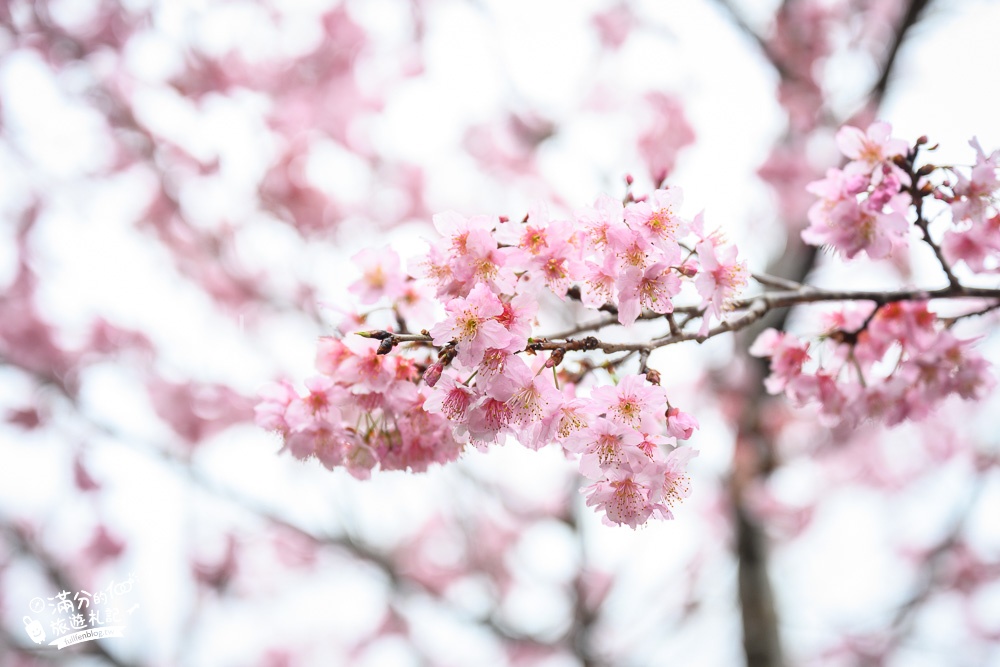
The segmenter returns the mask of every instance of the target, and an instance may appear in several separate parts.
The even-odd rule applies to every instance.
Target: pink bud
[[[693,430],[699,426],[697,421],[693,416],[681,412],[678,408],[672,407],[666,411],[667,425],[667,430],[670,435],[683,440],[689,439],[693,432]]]
[[[427,368],[422,377],[423,381],[427,386],[432,387],[436,385],[442,374],[443,370],[443,364],[438,361]]]

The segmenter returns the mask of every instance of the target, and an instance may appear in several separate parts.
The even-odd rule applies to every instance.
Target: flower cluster
[[[836,138],[849,162],[809,188],[821,198],[809,211],[811,226],[802,233],[806,242],[830,245],[849,259],[863,252],[873,259],[885,258],[908,243],[911,224],[918,227],[948,278],[948,287],[932,291],[834,293],[767,276],[755,276],[762,284],[786,291],[740,299],[749,274],[736,249],[705,229],[703,216],[681,217],[682,192],[673,186],[621,202],[605,196],[566,219],[553,219],[540,207],[521,220],[445,213],[433,217],[440,238],[404,272],[395,252],[367,250],[354,257],[362,275],[349,289],[371,311],[349,314],[345,321],[362,329],[386,314],[383,327],[320,340],[317,376],[302,396],[286,383],[272,386],[257,408],[258,424],[280,433],[290,454],[367,477],[373,468],[423,470],[431,463],[455,460],[467,446],[484,450],[512,439],[531,449],[557,445],[579,462],[588,504],[603,512],[606,522],[635,527],[650,518],[672,518],[671,507],[690,492],[685,468],[697,451],[679,443],[690,438],[698,422],[671,405],[649,360],[654,348],[746,327],[772,308],[820,301],[868,302],[829,313],[825,334],[815,346],[788,333],[765,330],[750,353],[771,358],[767,391],[787,394],[796,405],[817,403],[824,423],[849,428],[869,419],[893,425],[907,419],[920,419],[947,396],[981,399],[994,383],[984,359],[929,307],[928,299],[975,298],[987,304],[976,316],[1000,309],[1000,290],[966,288],[956,277],[951,264],[960,261],[979,273],[1000,271],[1000,217],[995,206],[1000,152],[987,156],[974,140],[977,160],[968,177],[954,168],[915,165],[924,138],[909,148],[882,122],[865,130],[845,126]],[[560,335],[537,335],[539,309],[574,302],[609,315]],[[606,343],[591,333],[616,324],[629,329],[639,320],[660,321],[670,332],[641,342]],[[931,235],[925,203],[950,208],[954,222],[938,244]],[[575,353],[621,355],[596,364],[585,356],[574,368],[567,358]],[[407,327],[413,322],[431,325],[413,334]]]
[[[920,420],[934,407],[952,394],[967,399],[981,399],[994,383],[988,364],[972,347],[974,340],[957,338],[928,307],[926,301],[890,302],[878,308],[843,310],[828,315],[828,330],[817,350],[793,335],[768,329],[759,336],[750,351],[753,355],[770,357],[770,374],[764,383],[770,393],[785,393],[797,406],[818,402],[821,418],[826,425],[854,427],[867,419],[893,425],[908,419]]]
[[[973,341],[960,339],[951,332],[950,323],[940,319],[917,293],[901,293],[897,299],[876,300],[877,305],[827,314],[828,328],[818,351],[793,335],[770,330],[763,332],[750,352],[770,358],[771,373],[765,384],[770,393],[786,393],[795,404],[818,403],[825,422],[851,427],[867,419],[893,424],[926,416],[933,406],[954,393],[965,399],[980,399],[994,383],[985,360],[972,348]],[[995,272],[1000,266],[1000,216],[995,208],[1000,151],[987,156],[976,140],[970,142],[977,155],[968,177],[958,168],[915,165],[918,150],[928,142],[922,137],[911,150],[902,140],[890,138],[891,126],[878,121],[864,131],[846,126],[837,133],[838,146],[849,160],[843,169],[830,169],[826,178],[808,186],[821,199],[809,210],[810,227],[801,234],[807,243],[830,245],[850,259],[863,251],[873,259],[885,258],[908,242],[910,225],[906,213],[912,209],[925,242],[931,246],[951,285],[938,293],[940,297],[977,297],[956,278],[953,268],[959,261],[975,272]],[[935,216],[949,224],[938,246],[930,231],[924,199],[945,201],[952,216]],[[942,172],[954,177],[955,182],[935,176]],[[990,303],[982,313],[998,308]]]
[[[429,463],[454,460],[467,445],[481,449],[513,439],[532,449],[555,444],[579,460],[581,472],[592,482],[585,490],[588,504],[604,511],[607,522],[635,527],[650,518],[671,518],[671,505],[689,494],[686,464],[697,452],[677,442],[688,439],[697,425],[694,418],[669,405],[657,373],[646,367],[648,351],[643,355],[638,374],[611,374],[618,384],[597,387],[584,381],[604,372],[591,365],[573,374],[562,365],[566,354],[602,348],[597,338],[550,340],[533,334],[540,301],[577,299],[590,308],[614,312],[620,325],[673,313],[675,299],[689,283],[689,310],[701,316],[703,336],[714,317],[718,321],[749,276],[745,265],[719,235],[705,232],[701,216],[689,221],[680,216],[681,191],[671,187],[622,203],[605,196],[568,220],[550,219],[543,209],[533,210],[522,222],[445,212],[433,218],[442,239],[412,263],[409,277],[403,273],[396,253],[366,251],[355,257],[363,276],[349,288],[366,305],[390,303],[396,326],[355,337],[321,339],[317,364],[320,376],[309,381],[304,397],[287,384],[272,385],[257,408],[257,423],[282,434],[286,449],[298,459],[316,457],[327,467],[343,466],[359,478],[369,475],[371,468],[424,470]],[[444,307],[444,317],[418,335],[407,332],[405,322],[426,319],[429,293]]]
[[[445,418],[424,409],[426,394],[418,389],[419,369],[414,360],[398,355],[379,355],[377,341],[354,338],[323,337],[319,341],[316,364],[319,375],[305,381],[307,393],[300,396],[288,382],[273,384],[262,391],[262,401],[255,407],[257,425],[282,434],[285,449],[298,459],[316,458],[329,469],[341,466],[360,479],[367,479],[376,463],[383,469],[423,471],[433,462],[442,463],[456,459],[462,450]]]
[[[810,226],[802,232],[803,241],[813,245],[829,245],[849,259],[864,251],[871,259],[884,259],[908,244],[909,223],[906,216],[912,198],[901,189],[910,183],[908,177],[895,163],[894,158],[907,155],[907,142],[890,137],[891,128],[886,122],[876,122],[865,132],[850,126],[842,127],[836,137],[839,149],[850,160],[843,169],[829,169],[825,179],[811,183],[807,189],[821,198],[808,211]]]
[[[1000,179],[997,174],[1000,169],[1000,149],[987,156],[977,140],[973,139],[970,144],[976,153],[976,162],[968,176],[957,170],[953,171],[956,181],[954,185],[946,182],[936,195],[949,204],[953,222],[952,228],[945,232],[942,244],[944,255],[951,264],[962,262],[971,270],[978,273],[1000,273],[1000,214],[997,207],[997,192],[1000,188]]]

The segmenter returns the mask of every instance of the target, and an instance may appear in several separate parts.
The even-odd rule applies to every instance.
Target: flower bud
[[[675,267],[677,271],[687,278],[691,278],[698,274],[698,270],[697,266],[693,263],[688,262],[684,264],[679,267]]]
[[[694,429],[699,427],[697,420],[689,414],[683,413],[677,408],[671,407],[666,411],[667,425],[667,430],[670,435],[679,439],[685,440],[690,438]]]
[[[422,379],[425,384],[430,387],[434,387],[440,378],[442,374],[444,366],[441,362],[437,362],[430,365],[423,374]]]
[[[545,368],[553,368],[561,363],[565,354],[565,349],[561,348],[554,349],[546,361],[544,365]]]

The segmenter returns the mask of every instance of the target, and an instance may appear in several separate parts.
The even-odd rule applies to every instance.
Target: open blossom
[[[996,198],[995,193],[1000,187],[1000,179],[997,174],[1000,169],[1000,149],[987,156],[976,138],[969,142],[976,153],[976,162],[968,177],[961,171],[953,172],[957,182],[953,188],[953,196],[946,198],[950,205],[953,217],[957,221],[968,219],[974,222],[981,222],[987,218],[986,212],[992,207],[995,209]]]
[[[435,293],[438,298],[455,297],[462,295],[460,282],[456,279],[449,261],[449,257],[445,250],[432,244],[426,255],[412,258],[408,264],[408,271],[413,277],[426,279],[435,288]]]
[[[582,226],[584,242],[591,252],[603,252],[609,246],[609,234],[613,230],[624,227],[624,208],[621,202],[605,195],[601,195],[592,207],[577,211],[575,217],[578,224]]]
[[[468,244],[471,233],[478,231],[489,232],[496,226],[497,220],[486,216],[475,216],[469,219],[454,211],[449,211],[434,215],[432,219],[435,228],[447,242],[449,254],[454,257],[462,257],[469,252]]]
[[[759,357],[770,357],[770,366],[771,374],[765,381],[765,385],[768,391],[773,394],[780,393],[790,383],[802,374],[804,363],[810,359],[808,351],[809,343],[804,344],[793,335],[778,331],[772,328],[768,328],[759,335],[749,350],[750,354]]]
[[[563,444],[567,443],[575,436],[588,427],[591,421],[588,401],[580,398],[569,398],[565,396],[559,401],[555,410],[537,424],[526,444],[534,450],[553,442]]]
[[[630,228],[639,232],[652,243],[668,252],[668,261],[675,263],[679,257],[679,247],[676,240],[687,228],[678,211],[683,201],[683,194],[680,188],[657,189],[644,200],[630,203],[625,209],[625,219]]]
[[[616,286],[618,275],[617,263],[613,255],[607,255],[601,265],[588,260],[582,279],[583,283],[581,290],[581,300],[588,308],[599,308],[614,301],[617,293]]]
[[[952,265],[963,262],[973,271],[978,273],[995,272],[1000,268],[1000,213],[980,222],[969,221],[962,227],[946,231],[941,244],[945,258]]]
[[[533,372],[521,358],[516,356],[511,359],[504,375],[489,388],[488,393],[504,400],[510,410],[512,423],[528,426],[541,421],[555,410],[563,398],[546,374]]]
[[[444,345],[454,340],[456,342],[459,362],[468,367],[473,367],[481,361],[487,348],[504,348],[511,340],[511,333],[495,318],[503,314],[504,308],[498,297],[485,285],[480,283],[470,292],[468,298],[453,298],[446,306],[449,317],[429,330],[435,345]]]
[[[336,377],[349,386],[354,394],[377,393],[385,392],[395,379],[394,361],[388,359],[383,355],[379,355],[377,341],[354,336],[343,340],[344,345],[353,353],[343,361],[338,369]]]
[[[499,444],[501,435],[512,433],[511,427],[515,415],[507,402],[511,395],[507,394],[499,398],[489,395],[474,406],[470,414],[468,425],[468,430],[472,444],[480,448],[485,448],[488,444]]]
[[[604,522],[610,525],[627,525],[634,529],[640,524],[645,522],[660,506],[657,500],[662,491],[663,479],[656,465],[650,464],[637,470],[625,466],[609,470],[606,478],[583,489],[587,499],[587,504],[605,512]]]
[[[906,141],[889,137],[892,130],[888,123],[882,122],[875,122],[864,131],[852,126],[843,126],[836,135],[837,144],[842,153],[852,161],[846,168],[847,171],[869,173],[882,163],[887,161],[894,157],[907,154],[908,146]]]
[[[262,388],[259,393],[261,400],[254,408],[255,416],[255,422],[259,427],[285,434],[289,433],[290,427],[286,418],[286,412],[290,403],[297,398],[297,394],[291,382],[283,381],[269,384]]]
[[[372,304],[383,298],[393,301],[403,295],[405,278],[401,270],[399,255],[389,248],[365,249],[354,255],[351,260],[362,270],[362,277],[349,286],[349,291],[358,295],[359,300],[364,304]]]
[[[905,214],[909,206],[909,196],[901,193],[891,198],[884,208],[868,200],[859,201],[853,196],[836,201],[818,202],[809,212],[810,226],[802,232],[802,240],[812,245],[828,245],[842,253],[849,259],[863,251],[873,259],[883,259],[889,256],[897,249],[907,247],[909,227]]]
[[[467,421],[470,407],[479,397],[478,393],[463,383],[453,374],[442,374],[424,402],[424,409],[432,413],[440,413],[453,423],[460,424]]]
[[[344,457],[349,441],[354,435],[335,424],[318,422],[305,428],[293,432],[286,438],[285,447],[296,459],[306,460],[314,457],[322,463],[327,469],[332,470],[343,463]]]
[[[673,312],[673,305],[671,298],[679,293],[681,288],[680,278],[666,262],[659,262],[645,269],[637,269],[631,268],[623,272],[618,281],[619,303],[619,322],[626,326],[632,324],[639,316],[644,306],[654,312],[663,314]]]
[[[529,267],[542,277],[550,290],[561,300],[565,300],[567,291],[574,282],[582,277],[585,266],[577,259],[578,249],[564,238],[553,242],[547,250],[532,258],[529,262]]]
[[[452,257],[452,274],[468,285],[483,283],[489,286],[494,293],[501,294],[512,292],[517,278],[512,270],[507,264],[505,249],[500,249],[493,235],[488,231],[476,228],[471,230],[466,234],[463,253]]]
[[[495,319],[510,333],[510,340],[503,349],[507,352],[516,353],[524,349],[531,332],[533,322],[538,311],[538,302],[530,293],[522,293],[507,302],[502,302],[503,312]]]
[[[625,226],[611,228],[608,233],[608,252],[613,253],[617,260],[617,265],[620,271],[630,269],[644,269],[651,264],[655,263],[656,251],[651,242],[640,233]]]
[[[624,467],[630,469],[643,467],[648,457],[638,446],[644,441],[642,435],[633,428],[617,423],[605,418],[599,418],[588,428],[580,431],[567,441],[567,449],[581,453],[580,472],[592,480],[605,478],[607,470]]]
[[[667,396],[661,387],[651,384],[644,376],[634,375],[627,375],[615,386],[604,386],[594,389],[591,395],[592,410],[597,414],[606,413],[611,420],[636,429],[649,428],[649,424],[658,413],[662,415]]]
[[[669,507],[682,501],[690,495],[690,478],[687,473],[687,467],[689,462],[700,453],[694,448],[687,446],[681,446],[673,449],[666,457],[663,468],[663,484],[661,495],[664,504]],[[669,508],[663,518],[672,518]]]
[[[703,319],[701,331],[702,336],[707,333],[710,325],[710,316],[721,319],[725,304],[746,286],[749,275],[746,262],[737,262],[737,247],[728,245],[719,256],[717,246],[709,240],[704,240],[695,247],[701,264],[701,269],[695,278],[695,285],[703,300],[702,304],[706,309]]]
[[[881,306],[873,316],[866,330],[868,335],[864,342],[869,345],[877,345],[881,357],[894,343],[909,349],[924,350],[933,345],[939,336],[937,315],[929,309],[926,301],[916,301],[912,302],[894,302]]]
[[[672,171],[679,151],[695,140],[695,134],[684,113],[683,106],[677,98],[658,92],[650,92],[645,97],[652,115],[652,121],[639,138],[638,143],[639,152],[647,164],[649,173],[654,183],[662,183]]]
[[[288,404],[285,415],[290,430],[295,431],[307,428],[317,421],[337,421],[340,416],[339,406],[346,401],[348,392],[331,378],[324,376],[318,376],[306,379],[305,383],[308,393],[303,397],[295,396],[292,401]]]

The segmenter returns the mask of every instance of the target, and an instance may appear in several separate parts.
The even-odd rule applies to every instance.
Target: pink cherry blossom
[[[479,398],[479,394],[459,380],[453,373],[443,374],[430,392],[424,403],[424,409],[431,413],[440,413],[454,424],[461,424],[467,421],[470,406]]]
[[[681,502],[691,494],[690,479],[687,473],[687,467],[690,461],[700,453],[693,448],[688,446],[674,447],[667,455],[663,467],[663,487],[660,495],[664,504],[670,507]],[[673,518],[671,514],[663,518]]]
[[[289,404],[297,398],[297,393],[291,383],[286,380],[268,384],[259,391],[260,402],[254,408],[256,424],[264,429],[276,431],[282,434],[288,434],[290,427],[286,418],[286,412]]]
[[[593,207],[583,209],[576,212],[575,218],[582,227],[585,243],[592,252],[603,252],[609,245],[609,233],[613,230],[624,227],[624,208],[621,202],[602,194],[596,201]]]
[[[501,435],[512,433],[511,426],[513,419],[513,411],[507,403],[509,395],[499,397],[487,396],[474,406],[469,416],[468,431],[474,445],[483,448],[491,444],[499,444]]]
[[[853,126],[844,126],[839,130],[836,137],[838,146],[842,153],[852,161],[846,169],[850,171],[869,173],[882,163],[894,157],[905,155],[908,149],[907,143],[900,139],[889,138],[893,128],[886,122],[875,122],[864,132]]]
[[[387,247],[380,249],[365,249],[354,255],[351,260],[362,270],[362,277],[349,286],[349,291],[358,295],[360,302],[364,304],[373,304],[383,298],[392,301],[402,296],[403,292],[404,278],[400,266],[400,259],[397,253]]]
[[[699,424],[696,418],[689,414],[682,412],[677,407],[670,407],[666,413],[666,425],[667,433],[673,437],[682,440],[688,440],[692,435],[694,430],[699,428]]]
[[[581,398],[564,398],[558,402],[556,410],[541,420],[535,429],[528,443],[531,448],[536,449],[553,442],[565,444],[589,426],[591,419],[589,401]]]
[[[680,188],[657,189],[644,200],[630,203],[625,209],[625,220],[632,229],[641,233],[651,242],[657,245],[666,253],[664,260],[674,263],[678,262],[680,250],[676,240],[685,232],[687,225],[678,212],[683,202],[683,194]]]
[[[587,499],[587,504],[605,512],[604,522],[610,525],[627,525],[634,529],[649,518],[657,507],[657,502],[649,500],[651,495],[658,496],[662,491],[663,479],[655,465],[650,465],[635,471],[626,466],[614,468],[608,471],[606,478],[583,489]]]
[[[510,410],[512,423],[527,427],[539,422],[557,409],[562,397],[547,374],[532,371],[520,357],[513,357],[508,365],[502,381],[493,384],[488,392],[492,395],[498,390],[494,387],[504,385],[497,397],[506,396],[506,403]]]
[[[987,211],[996,209],[996,192],[1000,187],[1000,178],[997,173],[1000,168],[1000,149],[987,156],[977,139],[973,138],[969,143],[976,153],[976,163],[967,177],[961,169],[954,172],[957,182],[953,188],[953,195],[945,198],[950,204],[952,215],[956,221],[969,219],[975,222],[982,222],[987,216]]]
[[[793,335],[778,331],[772,328],[768,328],[759,335],[749,350],[751,355],[763,357],[770,357],[770,367],[771,373],[765,382],[767,390],[772,394],[779,393],[792,381],[796,379],[803,371],[803,366],[810,358],[808,351],[809,343],[804,344]]]
[[[599,308],[614,301],[617,293],[616,286],[618,279],[617,259],[612,255],[606,255],[603,262],[599,264],[588,261],[582,277],[583,283],[581,291],[581,300],[588,308]]]
[[[652,121],[639,137],[638,145],[640,153],[646,162],[652,181],[657,184],[661,184],[674,169],[678,153],[695,140],[695,132],[689,123],[680,99],[656,91],[646,94],[646,102],[653,115]]]
[[[702,304],[706,309],[702,319],[701,335],[706,335],[710,325],[710,317],[721,319],[723,310],[730,299],[746,286],[749,275],[746,262],[737,262],[737,247],[730,245],[723,250],[721,257],[717,254],[718,248],[716,244],[706,240],[699,243],[695,248],[702,267],[695,279],[695,285],[703,300]]]
[[[634,468],[640,468],[645,464],[646,454],[638,447],[643,441],[642,435],[632,428],[605,418],[599,418],[586,429],[579,432],[567,441],[567,449],[581,454],[580,469],[581,473],[591,479],[604,479],[608,470],[625,467],[630,470]]]
[[[474,287],[467,298],[456,298],[448,302],[446,309],[449,314],[448,319],[435,325],[430,331],[435,345],[443,345],[455,340],[458,352],[458,361],[467,367],[473,367],[481,361],[487,348],[503,348],[510,343],[511,333],[495,318],[503,314],[504,308],[498,297],[484,284],[480,283]]]
[[[909,224],[905,215],[909,202],[909,197],[903,193],[890,198],[884,210],[880,207],[874,207],[867,201],[858,202],[854,197],[815,205],[810,211],[810,227],[802,232],[802,240],[813,245],[828,245],[842,253],[849,259],[863,251],[874,260],[888,257],[895,251],[908,245]]]
[[[635,322],[644,307],[661,314],[673,312],[673,305],[671,298],[679,293],[681,288],[680,278],[666,262],[659,262],[647,268],[628,268],[620,276],[618,281],[619,303],[619,323],[628,326]]]
[[[597,414],[607,413],[608,419],[639,430],[647,428],[650,421],[663,414],[667,396],[662,388],[649,382],[644,376],[628,375],[621,379],[617,386],[604,386],[594,389],[591,395],[592,410]]]

